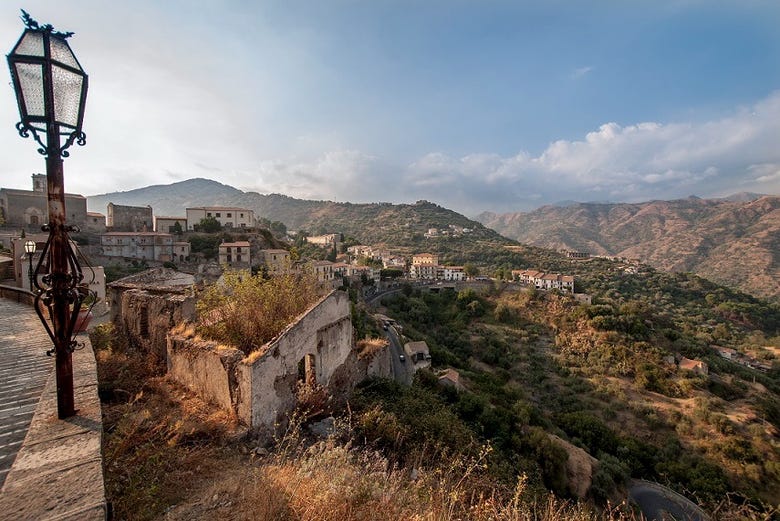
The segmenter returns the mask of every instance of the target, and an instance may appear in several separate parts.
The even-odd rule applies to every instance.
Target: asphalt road
[[[393,373],[394,378],[397,382],[408,385],[411,384],[412,377],[407,365],[411,363],[407,358],[406,362],[400,362],[400,356],[404,351],[398,334],[393,326],[389,326],[385,333],[390,345],[392,361]]]
[[[683,521],[709,521],[708,516],[695,503],[667,488],[654,483],[634,479],[628,490],[630,499],[637,504],[648,521],[663,521],[671,519]]]

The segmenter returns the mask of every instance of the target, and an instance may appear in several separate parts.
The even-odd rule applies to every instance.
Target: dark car
[[[399,360],[402,362],[405,362],[406,359],[404,354],[400,354],[399,356]]]

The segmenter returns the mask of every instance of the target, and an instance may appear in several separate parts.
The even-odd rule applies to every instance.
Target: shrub
[[[293,319],[302,313],[316,301],[319,296],[316,281],[310,273],[282,275],[266,280],[258,276],[253,276],[247,271],[227,271],[224,275],[224,284],[210,286],[201,297],[197,304],[198,317],[197,332],[206,338],[236,347],[248,354],[258,348],[281,332]]]

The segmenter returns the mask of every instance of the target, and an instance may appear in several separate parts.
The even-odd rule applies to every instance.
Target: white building
[[[255,222],[254,211],[245,208],[233,207],[195,207],[186,209],[186,214],[187,230],[194,230],[194,226],[207,217],[214,217],[223,227],[230,228],[250,228],[255,226]]]
[[[512,275],[514,279],[528,285],[532,285],[539,289],[547,289],[545,290],[556,289],[572,293],[574,292],[574,277],[555,273],[546,273],[541,271],[531,270],[512,270]]]

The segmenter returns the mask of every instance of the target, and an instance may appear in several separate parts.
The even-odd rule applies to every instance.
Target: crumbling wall
[[[195,297],[189,295],[165,293],[156,293],[140,289],[132,289],[110,288],[111,319],[115,326],[128,337],[133,345],[162,357],[166,357],[166,338],[170,330],[176,325],[194,318],[195,314]]]
[[[355,385],[369,376],[390,376],[392,363],[389,350],[383,342],[355,347],[348,294],[335,290],[322,299],[294,321],[279,335],[256,352],[244,358],[242,353],[236,349],[200,339],[192,329],[178,328],[167,335],[167,360],[170,375],[206,400],[235,413],[241,422],[262,432],[272,432],[277,424],[285,424],[288,413],[295,407],[297,400],[296,391],[301,380],[308,380],[324,387],[338,399],[344,397]]]
[[[286,414],[296,405],[296,389],[301,377],[299,368],[310,363],[313,378],[317,384],[328,387],[333,374],[347,359],[353,349],[353,331],[350,314],[349,298],[345,292],[333,291],[286,328],[278,337],[261,348],[259,354],[251,355],[238,367],[240,375],[237,379],[239,386],[237,409],[238,417],[254,428],[272,429],[276,423],[284,421]]]
[[[238,373],[236,367],[244,359],[244,354],[239,349],[219,345],[215,342],[206,341],[199,338],[174,332],[167,336],[167,363],[168,373],[176,380],[195,392],[204,399],[226,410],[233,411],[237,398],[234,393],[239,389],[235,378]]]
[[[353,349],[346,360],[332,375],[329,390],[330,394],[338,401],[345,399],[355,386],[360,382],[369,377],[392,378],[392,354],[386,341],[378,339],[365,343],[359,343],[357,349]]]

